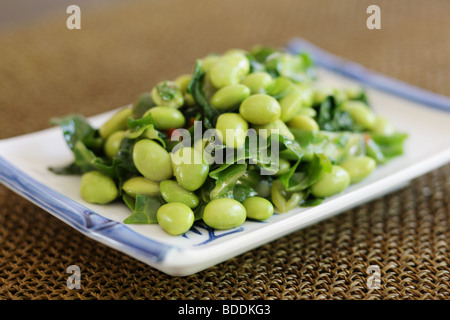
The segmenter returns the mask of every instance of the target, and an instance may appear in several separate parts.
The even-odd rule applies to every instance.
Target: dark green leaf
[[[123,222],[127,224],[157,224],[157,219],[156,215],[158,210],[164,203],[164,202],[160,197],[156,196],[137,195],[135,201],[135,206],[133,211],[131,215],[124,220]]]

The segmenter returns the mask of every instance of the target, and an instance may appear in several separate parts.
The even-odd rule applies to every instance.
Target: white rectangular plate
[[[317,222],[392,191],[413,179],[450,161],[450,103],[448,98],[431,93],[374,73],[323,51],[298,38],[287,46],[290,51],[308,50],[320,66],[319,75],[320,82],[338,87],[354,84],[366,86],[371,104],[378,113],[385,115],[401,130],[408,133],[404,155],[379,168],[365,181],[351,186],[344,192],[328,199],[316,207],[296,209],[289,213],[273,215],[267,222],[246,221],[241,227],[226,231],[215,231],[197,224],[183,236],[174,237],[167,234],[157,225],[126,225],[121,222],[131,213],[125,205],[117,204],[104,206],[88,204],[81,199],[79,192],[80,177],[54,175],[47,167],[69,164],[73,158],[63,139],[60,128],[52,128],[42,131],[0,141],[0,182],[89,237],[146,263],[168,274],[182,276],[192,274]],[[112,111],[89,119],[94,126],[98,126],[110,116]]]

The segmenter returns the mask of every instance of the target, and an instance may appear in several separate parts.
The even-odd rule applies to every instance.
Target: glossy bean
[[[162,228],[164,230],[171,235],[177,236],[186,233],[192,226],[194,222],[194,214],[191,208],[182,203],[173,202],[165,204],[160,207],[157,212],[157,219],[158,223]]]
[[[161,182],[159,187],[161,195],[165,201],[169,203],[176,202],[182,203],[186,205],[191,209],[197,207],[199,203],[199,199],[195,193],[187,190],[180,186],[176,181],[170,180],[166,180]]]
[[[208,71],[208,77],[213,86],[218,89],[226,86],[234,84],[238,84],[244,76],[248,73],[250,69],[250,65],[248,60],[246,56],[240,53],[233,53],[231,54],[223,55],[212,65]]]
[[[161,81],[152,88],[151,95],[155,105],[169,107],[174,108],[178,108],[182,106],[184,102],[183,94],[179,87],[177,83],[173,81]]]
[[[315,183],[311,187],[311,192],[314,196],[319,197],[329,197],[333,195],[337,194],[345,190],[349,186],[350,182],[350,175],[341,167],[337,165],[333,165],[330,173],[324,173],[320,179]]]
[[[304,200],[304,194],[300,192],[289,192],[285,190],[284,186],[280,180],[276,180],[272,182],[271,191],[271,200],[275,207],[275,211],[278,213],[284,213],[289,211],[297,207],[300,203],[303,198]]]
[[[218,134],[223,142],[227,147],[234,148],[238,148],[244,145],[248,128],[248,124],[243,117],[236,113],[222,113],[218,118],[216,124],[216,129]]]
[[[304,115],[295,115],[287,124],[288,127],[290,127],[302,130],[309,131],[317,131],[319,130],[319,126],[315,120],[311,117]]]
[[[356,157],[351,157],[345,160],[338,165],[346,170],[350,177],[350,183],[356,183],[364,179],[371,174],[376,167],[376,161],[368,156],[354,156]]]
[[[117,112],[102,125],[99,129],[99,133],[101,137],[105,139],[107,138],[113,133],[120,130],[126,130],[127,128],[127,122],[131,115],[133,111],[131,107],[127,107],[121,109]]]
[[[107,138],[105,143],[104,146],[104,151],[106,156],[111,159],[112,158],[116,155],[120,147],[122,141],[126,136],[126,131],[120,130],[113,133]]]
[[[183,147],[176,150],[175,151],[172,156],[172,166],[175,178],[180,185],[185,189],[189,191],[194,191],[201,187],[205,181],[209,173],[209,166],[204,160],[201,153],[191,147]]]
[[[279,119],[281,114],[281,109],[280,105],[276,99],[268,95],[264,94],[254,94],[245,99],[241,104],[239,110],[240,115],[247,121],[253,124],[258,125],[265,125],[273,122]]]
[[[281,98],[287,94],[292,90],[295,88],[295,84],[289,79],[285,77],[278,77],[273,80],[271,84],[267,87],[266,93],[276,98],[276,99],[280,99]]]
[[[149,195],[147,196],[155,195],[159,195],[160,189],[158,183],[147,179],[144,177],[136,176],[138,177],[133,177],[124,182],[122,189],[126,194],[134,198],[138,195]]]
[[[96,171],[89,171],[91,172],[84,173],[81,178],[80,192],[83,200],[89,203],[98,204],[106,204],[111,202],[115,200],[118,195],[118,191],[114,181],[112,178],[100,172]]]
[[[371,131],[372,133],[380,135],[384,135],[388,136],[393,134],[397,131],[396,130],[394,126],[390,121],[390,120],[386,118],[381,116],[377,116],[374,124]]]
[[[369,130],[373,128],[375,124],[376,120],[376,116],[374,112],[364,103],[360,101],[347,101],[342,104],[342,109],[348,112],[355,123],[361,125],[365,129]]]
[[[304,98],[301,92],[301,90],[296,88],[290,92],[280,99],[279,103],[281,110],[280,119],[285,122],[290,121],[299,111],[302,107],[302,103]]]
[[[138,171],[146,178],[153,181],[162,181],[171,178],[173,175],[172,165],[169,153],[160,145],[155,141],[147,139],[142,139],[135,144],[132,155],[133,161]]]
[[[266,93],[267,88],[269,88],[273,81],[272,77],[266,72],[255,72],[249,74],[242,80],[242,84],[246,86],[250,89],[251,93],[251,94]]]
[[[206,224],[212,228],[220,230],[224,230],[234,228],[239,226],[245,222],[246,218],[246,210],[244,206],[239,202],[233,199],[227,198],[221,198],[213,200],[206,205],[203,214],[203,220]]]
[[[290,170],[291,166],[289,161],[285,159],[281,158],[279,158],[278,162],[279,168],[276,174],[278,176],[288,172]]]
[[[192,74],[183,74],[178,77],[174,80],[177,84],[179,87],[183,95],[185,104],[189,106],[191,106],[195,104],[195,102],[192,95],[189,93],[187,91],[188,86],[192,78]]]
[[[261,197],[250,197],[243,201],[242,205],[245,207],[247,213],[247,217],[253,219],[262,221],[266,220],[272,216],[274,212],[274,208],[272,203],[266,199]]]
[[[216,108],[220,110],[227,110],[233,108],[239,104],[250,95],[250,89],[244,85],[240,84],[235,84],[237,85],[232,85],[226,86],[222,88],[215,92],[211,99],[211,105]]]
[[[164,130],[183,127],[185,123],[185,118],[183,114],[178,109],[161,106],[157,106],[150,109],[147,113],[151,113],[156,125],[156,129]]]
[[[286,137],[293,140],[294,136],[284,122],[279,119],[275,121],[266,125],[255,125],[253,126],[259,135],[264,138],[268,138],[272,133],[276,133],[278,134]]]

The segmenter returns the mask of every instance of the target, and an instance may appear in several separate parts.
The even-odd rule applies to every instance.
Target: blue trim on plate
[[[151,239],[137,233],[121,223],[106,218],[92,211],[73,200],[65,196],[42,184],[24,173],[2,157],[0,155],[0,179],[4,184],[40,207],[51,213],[58,218],[66,222],[79,231],[90,234],[95,238],[106,238],[119,244],[124,250],[121,250],[131,255],[144,255],[152,261],[159,262],[163,260],[168,250],[176,247],[165,244]]]
[[[359,64],[344,59],[326,51],[301,38],[297,38],[290,41],[286,47],[287,51],[293,53],[306,52],[311,54],[312,60],[319,66],[357,81],[364,85],[372,87],[431,107],[446,111],[450,111],[450,98],[436,93],[431,92],[409,84],[372,71]]]

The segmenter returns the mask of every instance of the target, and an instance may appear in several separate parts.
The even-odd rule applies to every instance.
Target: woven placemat
[[[450,2],[445,0],[419,1],[297,1],[243,0],[211,1],[166,0],[162,1],[129,1],[125,4],[97,8],[82,7],[82,30],[67,30],[65,7],[53,18],[28,26],[0,32],[0,139],[48,128],[50,117],[74,113],[92,115],[133,102],[140,93],[149,89],[157,81],[191,71],[195,59],[213,51],[220,52],[230,48],[248,49],[257,43],[280,47],[294,37],[302,37],[325,49],[377,71],[438,93],[450,96],[450,44],[448,39]],[[450,164],[445,166],[418,178],[402,189],[255,249],[188,277],[172,277],[88,238],[6,188],[0,184],[0,299],[450,299],[449,239],[450,235]],[[381,30],[370,30],[366,28],[367,8],[372,3],[381,7]],[[81,273],[80,289],[69,289],[67,268],[71,265],[79,265]],[[380,270],[379,287],[370,289],[369,283],[371,265]]]

